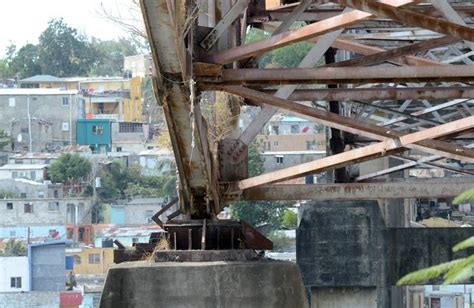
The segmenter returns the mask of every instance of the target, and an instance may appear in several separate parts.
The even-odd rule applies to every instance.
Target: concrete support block
[[[301,276],[296,264],[288,262],[264,260],[264,261],[228,262],[175,262],[151,263],[146,261],[121,263],[109,269],[100,304],[100,308],[139,307],[186,307],[201,308],[224,307],[228,308],[237,307],[263,308],[268,307],[309,307]]]
[[[312,288],[311,297],[311,308],[331,308],[340,307],[363,308],[377,308],[377,291],[375,287],[371,288],[354,288],[348,287],[346,288]]]

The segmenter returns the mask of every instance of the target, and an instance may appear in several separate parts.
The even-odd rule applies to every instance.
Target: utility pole
[[[27,95],[27,111],[28,123],[28,127],[29,145],[29,152],[33,152],[32,145],[32,138],[31,133],[32,135],[31,126],[31,122],[30,105],[30,95]]]

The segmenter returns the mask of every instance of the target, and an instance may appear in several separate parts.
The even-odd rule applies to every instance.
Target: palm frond
[[[469,238],[456,244],[452,249],[453,252],[456,252],[460,250],[472,247],[474,247],[474,236],[473,236]]]
[[[448,270],[445,274],[443,284],[452,284],[461,283],[466,281],[473,276],[474,260],[474,255],[464,259],[463,261],[456,264]]]
[[[456,199],[453,200],[453,204],[459,204],[468,201],[474,200],[474,188],[472,189],[470,189],[463,192],[454,198]]]
[[[440,277],[443,274],[447,272],[452,268],[459,263],[464,261],[466,259],[466,258],[458,259],[443,263],[423,269],[410,273],[404,276],[399,280],[397,281],[397,285],[404,285],[417,284],[429,281],[429,280]]]

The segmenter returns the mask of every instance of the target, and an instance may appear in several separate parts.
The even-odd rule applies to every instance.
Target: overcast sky
[[[47,26],[48,21],[53,18],[63,18],[69,26],[79,29],[82,33],[102,39],[112,39],[121,36],[127,36],[121,28],[99,16],[97,12],[101,2],[107,7],[114,9],[123,1],[128,1],[126,0],[24,0],[12,0],[8,1],[1,1],[0,12],[0,56],[4,56],[5,48],[12,42],[18,46],[22,46],[28,42],[36,44],[40,34]]]

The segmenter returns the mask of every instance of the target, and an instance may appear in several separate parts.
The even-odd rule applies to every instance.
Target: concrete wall
[[[321,158],[325,156],[325,152],[309,151],[302,151],[300,152],[263,152],[261,155],[264,160],[264,170],[267,172],[278,170],[289,167],[315,160]],[[281,163],[277,162],[277,157],[283,157],[283,162]]]
[[[318,134],[309,133],[305,134],[277,135],[260,135],[256,137],[259,142],[261,152],[262,151],[297,151],[316,150],[320,150],[324,151],[326,146],[325,135],[324,133]]]
[[[66,237],[66,229],[64,225],[49,225],[47,226],[28,226],[18,227],[16,226],[0,227],[0,238],[7,239],[12,238],[24,238],[24,239],[28,238],[28,231],[30,238],[46,238],[50,236],[51,232],[55,231],[59,233],[59,237]]]
[[[56,244],[54,245],[48,245],[34,246],[30,247],[31,255],[29,256],[31,260],[31,291],[60,291],[65,290],[66,277],[65,270],[65,244]]]
[[[156,224],[150,218],[161,208],[164,203],[163,199],[157,199],[155,203],[133,204],[128,204],[124,206],[125,218],[125,224],[135,224],[139,225],[148,224]],[[175,205],[169,209],[159,216],[162,221],[167,221],[166,216],[174,212],[179,208]]]
[[[304,308],[308,306],[305,292],[297,266],[292,262],[272,261],[216,262],[167,262],[153,263],[145,262],[127,262],[113,266],[108,273],[101,300],[101,308],[132,307],[155,307],[158,302],[160,307],[184,307],[200,308],[215,307],[238,308],[242,307],[253,308],[277,307],[284,308]]]
[[[474,254],[474,249],[467,249],[454,253],[451,249],[455,244],[474,235],[474,228],[469,227],[467,228],[402,228],[390,229],[387,239],[390,243],[390,272],[391,280],[393,284],[404,275],[422,268],[431,266],[458,258],[467,257]]]
[[[22,194],[26,194],[26,198],[32,199],[41,198],[63,198],[63,192],[62,185],[36,182],[28,180],[22,179],[5,179],[0,181],[0,191],[12,193],[15,198],[21,198]]]
[[[455,244],[474,235],[474,228],[388,228],[383,218],[379,207],[376,201],[325,201],[309,203],[302,209],[302,217],[297,232],[297,262],[300,267],[305,285],[309,288],[323,289],[330,288],[339,289],[376,288],[377,307],[402,307],[400,302],[409,292],[399,287],[391,287],[404,275],[419,269],[474,254],[474,249],[453,253],[452,248]],[[341,301],[343,296],[334,292],[334,301]],[[325,296],[331,297],[326,291]]]
[[[372,288],[313,288],[311,291],[311,308],[331,308],[340,307],[363,308],[376,308],[377,304],[376,287]]]
[[[60,297],[59,292],[30,292],[26,293],[0,293],[0,307],[5,308],[31,307],[40,308],[44,308],[59,307],[60,303]]]
[[[73,270],[75,274],[96,275],[104,275],[110,266],[110,265],[114,264],[113,259],[113,254],[114,248],[84,248],[82,249],[75,249],[67,250],[66,253],[67,256],[73,256],[75,261]],[[95,257],[90,257],[90,255],[98,255],[99,257],[98,263],[95,263],[96,260]]]
[[[78,206],[78,217],[77,222],[83,224],[91,224],[91,211],[92,203],[91,199],[81,198],[79,199],[4,199],[0,200],[0,226],[11,226],[50,225],[64,225],[70,223],[74,223],[75,216],[74,205]],[[25,213],[25,204],[33,204],[33,213]],[[50,204],[58,203],[58,209],[50,208]],[[12,204],[12,209],[9,209],[9,204]]]
[[[29,149],[30,132],[29,131],[27,95],[0,95],[0,128],[12,135],[15,142],[15,149],[27,149],[31,152],[36,151],[42,151],[60,145],[66,145],[70,143],[70,136],[72,136],[72,143],[74,143],[75,129],[75,120],[79,115],[79,104],[76,95],[31,95],[29,98],[29,105],[31,124],[31,129],[32,149]],[[69,101],[69,105],[63,106],[63,97],[67,97]],[[15,100],[14,106],[10,106],[11,98]],[[18,141],[18,135],[22,136],[21,141]]]
[[[33,181],[42,182],[45,178],[45,167],[40,165],[20,165],[8,164],[1,167],[0,172],[0,180],[13,179],[20,178],[29,180]]]
[[[129,71],[132,73],[132,77],[143,77],[150,76],[152,72],[152,66],[151,55],[136,55],[132,56],[129,56],[124,58],[124,71]]]
[[[372,287],[378,284],[378,273],[383,265],[382,261],[379,257],[384,249],[384,237],[379,231],[384,225],[377,202],[373,201],[326,201],[307,204],[304,208],[302,217],[297,232],[297,259],[306,286],[337,287],[355,286],[362,287]]]
[[[24,256],[19,257],[0,257],[0,292],[18,292],[29,291],[29,276],[28,257]],[[11,277],[21,277],[21,288],[11,288]],[[0,303],[0,307],[4,307],[1,305]]]

